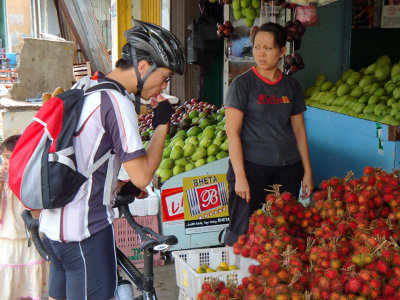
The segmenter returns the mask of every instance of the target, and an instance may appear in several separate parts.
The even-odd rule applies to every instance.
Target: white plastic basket
[[[249,275],[248,269],[251,264],[257,265],[259,264],[257,260],[242,257],[233,253],[233,247],[220,247],[216,248],[196,249],[180,251],[174,251],[172,254],[175,260],[176,279],[178,287],[188,296],[192,299],[196,299],[198,294],[201,290],[201,286],[205,281],[209,281],[213,278],[217,279],[226,283],[230,282],[239,285],[244,277],[248,277]],[[238,270],[214,272],[210,273],[197,273],[196,269],[205,264],[214,270],[223,262],[225,262],[229,265],[234,265],[239,268]]]
[[[183,291],[185,290],[179,289],[179,296],[178,300],[193,300]]]

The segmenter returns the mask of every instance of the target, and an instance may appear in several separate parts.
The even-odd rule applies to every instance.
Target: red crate
[[[143,268],[144,265],[143,254],[140,250],[140,243],[138,235],[134,232],[133,228],[129,225],[125,218],[119,218],[114,220],[114,234],[116,242],[117,247],[134,263],[136,267]],[[134,218],[137,223],[143,226],[148,227],[154,231],[154,232],[159,233],[158,219],[156,215],[149,215],[147,216],[135,216]],[[153,265],[156,266],[164,265],[165,261],[161,259],[161,255],[159,251],[153,258]]]

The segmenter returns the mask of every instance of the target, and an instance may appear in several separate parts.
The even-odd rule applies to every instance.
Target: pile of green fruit
[[[228,157],[228,142],[225,130],[225,112],[224,108],[219,108],[215,105],[194,98],[188,101],[183,105],[175,108],[175,112],[171,118],[170,126],[163,151],[162,160],[156,174],[160,177],[161,183],[174,176],[223,158]],[[139,129],[146,148],[150,138],[154,131],[151,127],[151,114],[139,116]]]
[[[250,28],[253,26],[254,21],[256,17],[260,15],[260,1],[258,0],[233,0],[232,5],[234,17],[237,20],[241,19],[245,19],[246,26]]]
[[[390,58],[385,55],[378,58],[377,61],[367,67],[357,71],[350,69],[346,70],[337,82],[333,83],[327,80],[327,76],[323,74],[318,76],[314,84],[305,90],[306,105],[307,105],[356,117],[391,125],[400,125],[400,62],[392,64]]]

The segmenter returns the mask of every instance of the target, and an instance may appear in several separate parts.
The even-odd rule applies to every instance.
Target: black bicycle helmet
[[[131,48],[143,50],[149,54],[158,66],[168,68],[174,72],[181,75],[184,73],[186,62],[182,45],[178,39],[169,31],[159,26],[142,21],[134,20],[133,27],[127,30],[124,34],[127,41],[131,46]]]
[[[183,74],[186,66],[186,61],[182,45],[178,39],[169,31],[159,26],[149,23],[137,20],[134,20],[133,27],[124,32],[124,35],[128,43],[128,47],[124,47],[122,54],[122,58],[125,60],[132,60],[136,72],[138,83],[136,97],[136,111],[140,111],[140,96],[145,81],[150,73],[158,67],[165,67],[169,69],[174,73]],[[154,63],[142,79],[138,69],[138,62],[136,52],[136,50],[140,50],[148,54]]]

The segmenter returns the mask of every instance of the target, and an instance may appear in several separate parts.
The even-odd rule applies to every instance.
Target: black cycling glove
[[[169,101],[165,100],[165,101],[160,102],[157,107],[153,110],[154,114],[152,120],[152,124],[154,130],[157,126],[161,124],[165,124],[169,123],[171,116],[174,112],[174,110],[171,105]]]

